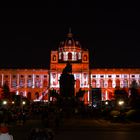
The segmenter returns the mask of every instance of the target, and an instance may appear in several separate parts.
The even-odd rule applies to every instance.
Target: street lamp
[[[24,101],[22,101],[22,105],[25,105],[27,103]]]
[[[118,101],[118,105],[121,106],[125,105],[124,104],[124,102],[125,101],[122,100]]]
[[[3,101],[3,105],[6,105],[7,103],[7,101]]]

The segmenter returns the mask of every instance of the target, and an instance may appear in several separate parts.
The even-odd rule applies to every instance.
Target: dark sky
[[[53,49],[57,49],[60,42],[61,41],[65,40],[69,27],[71,27],[75,39],[79,40],[83,48],[88,48],[90,52],[90,67],[94,68],[95,67],[140,67],[140,44],[139,40],[140,36],[139,7],[130,3],[126,5],[125,3],[118,4],[114,2],[111,6],[105,2],[101,4],[97,2],[92,4],[87,4],[80,2],[70,3],[64,1],[59,3],[52,1],[44,8],[1,8],[0,11],[1,15],[0,34],[0,68],[49,68],[50,51]]]

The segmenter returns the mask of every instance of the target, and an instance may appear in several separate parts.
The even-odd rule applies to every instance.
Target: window
[[[92,81],[92,88],[96,88],[96,80],[94,78]]]
[[[5,78],[8,78],[8,75],[5,75]]]
[[[27,87],[31,88],[32,86],[32,79],[27,79]]]
[[[120,87],[120,80],[118,78],[116,81],[116,87]]]
[[[111,76],[113,75],[108,75],[109,78],[113,77]]]
[[[23,75],[19,76],[22,78],[25,76]]]
[[[124,78],[127,78],[127,75],[124,75]]]
[[[100,87],[103,88],[104,86],[104,80],[102,78],[100,81]]]
[[[68,60],[72,60],[72,53],[69,52],[68,55]]]
[[[41,82],[40,79],[35,79],[35,87],[39,88],[41,86]]]
[[[112,80],[110,78],[108,81],[108,88],[112,88]]]
[[[16,78],[16,75],[13,75],[12,78]]]
[[[123,82],[123,86],[126,87],[128,87],[128,80],[126,78]]]
[[[28,78],[31,78],[33,76],[29,75],[28,74]]]
[[[87,61],[87,55],[84,55],[84,56],[83,60],[86,61]]]
[[[105,76],[103,75],[99,76],[102,78]]]
[[[96,75],[92,75],[93,78],[96,78]]]
[[[119,75],[116,75],[116,77],[119,77]]]
[[[56,61],[56,55],[53,55],[53,61]]]
[[[20,87],[24,87],[24,83],[25,83],[24,79],[20,79],[19,81],[19,85]]]
[[[15,88],[17,86],[17,82],[15,78],[13,81],[12,79],[11,86],[11,87]]]

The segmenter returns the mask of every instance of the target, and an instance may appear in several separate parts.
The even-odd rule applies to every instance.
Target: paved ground
[[[114,139],[114,135],[115,135],[120,138],[124,137],[128,139],[138,136],[140,137],[140,124],[136,123],[130,123],[126,124],[120,123],[111,123],[111,122],[100,119],[97,120],[93,119],[66,119],[68,120],[63,120],[63,122],[60,128],[56,131],[55,136],[55,140],[61,140],[66,139],[64,140],[75,139],[80,138],[80,140],[92,137],[97,139],[101,139],[105,136],[109,139]],[[31,119],[33,120],[29,120],[22,126],[17,125],[13,126],[10,127],[11,131],[12,135],[13,133],[14,140],[26,140],[31,128],[37,127],[42,128],[43,126],[41,122],[41,120],[37,119]]]

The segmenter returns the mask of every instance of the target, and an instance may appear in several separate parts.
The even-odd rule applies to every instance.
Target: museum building
[[[70,31],[67,35],[65,40],[61,42],[60,43],[57,50],[51,50],[50,58],[50,69],[0,69],[0,86],[2,87],[5,83],[9,85],[11,91],[17,93],[15,94],[25,96],[28,98],[32,100],[43,100],[41,99],[48,101],[48,96],[49,90],[56,89],[59,93],[59,80],[63,70],[68,62],[70,62],[72,66],[72,74],[74,75],[75,81],[75,96],[79,89],[85,90],[85,94],[83,98],[84,102],[87,104],[91,102],[91,90],[95,88],[101,88],[101,96],[102,100],[109,100],[113,99],[114,95],[113,95],[115,87],[118,87],[128,89],[130,86],[132,81],[135,80],[139,86],[140,84],[140,69],[136,68],[135,69],[129,68],[96,68],[90,69],[89,64],[89,53],[88,49],[82,48],[80,42],[74,39],[73,35]]]

